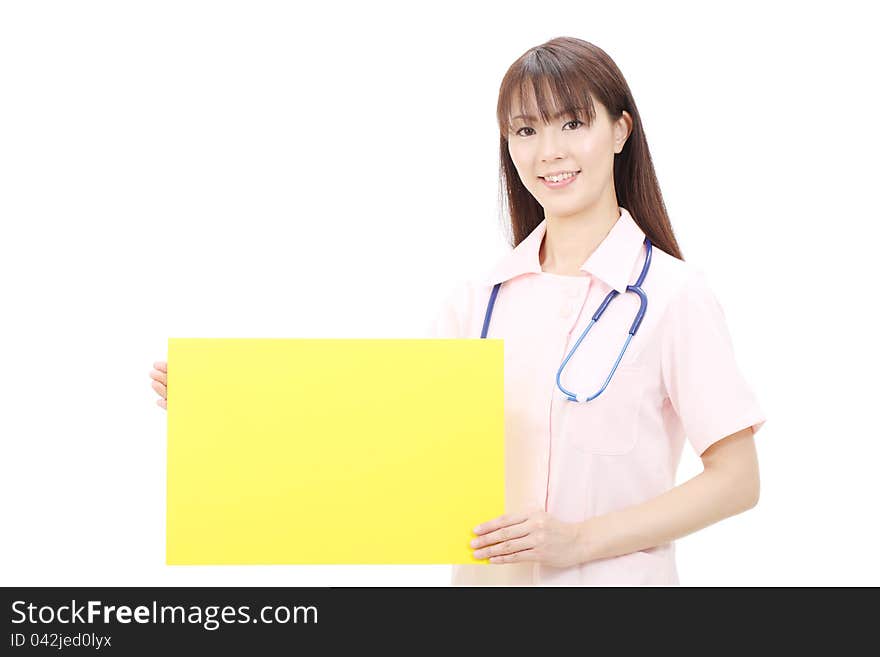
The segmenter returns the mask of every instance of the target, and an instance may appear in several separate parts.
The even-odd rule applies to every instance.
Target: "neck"
[[[579,275],[581,267],[608,234],[621,215],[615,200],[612,206],[608,204],[591,208],[579,214],[555,217],[546,214],[546,231],[540,248],[539,255],[542,270],[546,272],[567,275]]]

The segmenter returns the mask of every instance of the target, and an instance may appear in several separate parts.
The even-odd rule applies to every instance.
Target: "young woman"
[[[453,584],[677,585],[673,540],[755,506],[759,495],[759,475],[753,435],[765,422],[764,414],[737,366],[723,312],[701,271],[684,262],[663,203],[638,111],[623,75],[603,50],[577,38],[557,38],[530,49],[513,63],[502,80],[497,108],[500,137],[501,177],[506,196],[514,248],[483,277],[459,285],[433,324],[434,338],[500,338],[504,339],[506,514],[474,527],[473,554],[488,564],[453,566]],[[703,473],[676,487],[674,481],[685,438],[703,461]],[[167,368],[161,361],[150,374],[165,408]]]

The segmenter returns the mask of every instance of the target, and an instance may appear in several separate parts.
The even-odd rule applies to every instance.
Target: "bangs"
[[[564,66],[546,53],[535,51],[530,53],[507,73],[500,89],[497,111],[498,126],[503,133],[513,132],[515,121],[535,122],[540,118],[546,125],[560,117],[579,120],[590,126],[596,117],[589,83],[584,75],[571,66]]]

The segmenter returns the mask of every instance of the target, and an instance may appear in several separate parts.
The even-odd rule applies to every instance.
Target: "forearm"
[[[581,563],[625,554],[667,543],[753,507],[757,503],[753,485],[722,470],[704,470],[701,474],[646,502],[589,519],[578,526]]]

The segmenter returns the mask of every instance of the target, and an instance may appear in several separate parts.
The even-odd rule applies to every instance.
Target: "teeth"
[[[572,177],[576,174],[573,172],[568,172],[566,173],[554,176],[547,176],[545,179],[551,182],[558,182]]]

